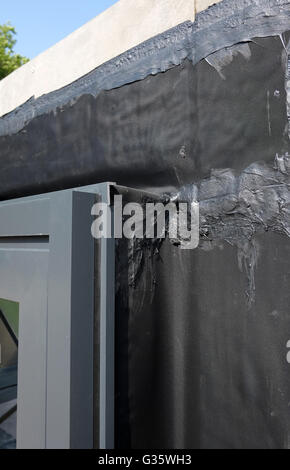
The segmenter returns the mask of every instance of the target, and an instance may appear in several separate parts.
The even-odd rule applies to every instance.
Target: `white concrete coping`
[[[73,82],[107,61],[114,58],[146,40],[188,20],[194,21],[196,12],[205,9],[210,5],[219,1],[203,0],[119,0],[116,4],[23,66],[11,74],[0,82],[0,117],[11,111],[32,97],[38,97],[61,88]]]

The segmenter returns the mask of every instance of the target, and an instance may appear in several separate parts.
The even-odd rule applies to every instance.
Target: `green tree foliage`
[[[16,34],[15,28],[8,23],[0,26],[0,80],[1,80],[22,65],[30,60],[18,54],[15,54],[14,49],[16,42],[15,38]]]

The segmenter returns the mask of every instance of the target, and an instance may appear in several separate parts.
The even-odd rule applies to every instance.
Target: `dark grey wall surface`
[[[166,142],[180,141],[171,157],[171,171],[165,172],[167,185],[180,186],[190,182],[195,184],[201,209],[201,243],[197,251],[182,251],[166,242],[159,246],[131,244],[124,240],[118,244],[116,316],[117,345],[116,398],[116,441],[119,448],[275,449],[289,448],[289,369],[287,344],[290,338],[289,291],[289,223],[289,151],[286,85],[287,65],[284,45],[289,42],[289,33],[280,37],[253,40],[248,46],[247,56],[224,50],[222,58],[211,57],[209,61],[219,68],[226,58],[232,57],[232,63],[219,69],[225,79],[207,62],[201,61],[193,70],[190,63],[184,65],[179,76],[187,74],[185,87],[189,88],[189,109],[176,101],[174,119],[189,112],[189,117],[180,127],[167,124],[171,132]],[[191,183],[176,194],[181,200],[190,198]],[[173,86],[170,102],[176,92]],[[169,111],[167,122],[172,123]]]
[[[149,258],[151,252],[144,250],[148,261],[136,286],[125,285],[118,291],[117,302],[118,360],[117,379],[117,445],[122,448],[265,449],[287,449],[289,445],[289,429],[290,423],[289,402],[290,384],[286,345],[290,338],[289,291],[289,261],[290,247],[289,240],[278,235],[264,235],[259,238],[261,253],[255,274],[256,284],[256,299],[250,308],[247,304],[245,293],[245,275],[239,270],[236,249],[228,244],[211,252],[178,250],[166,242],[160,250],[160,260],[156,259],[153,270]],[[122,276],[126,277],[126,269],[122,263]],[[152,274],[155,280],[153,288]]]
[[[240,161],[239,168],[244,168],[247,162],[273,158],[281,150],[283,127],[279,127],[277,120],[284,119],[286,125],[285,78],[281,55],[287,44],[287,37],[282,44],[279,36],[290,28],[290,2],[284,0],[224,1],[199,14],[195,23],[185,23],[141,45],[100,67],[68,87],[27,103],[0,119],[0,154],[1,160],[0,197],[5,198],[39,193],[109,180],[119,184],[143,187],[155,187],[178,186],[207,174],[212,167],[232,166],[232,158]],[[261,39],[261,44],[251,43],[252,58],[248,62],[240,53],[227,68],[225,82],[210,65],[200,60],[217,51],[254,38],[272,36],[277,39]],[[268,135],[267,95],[268,91],[271,109],[272,135]],[[281,99],[273,99],[275,89],[280,91]],[[264,153],[263,157],[255,152]]]

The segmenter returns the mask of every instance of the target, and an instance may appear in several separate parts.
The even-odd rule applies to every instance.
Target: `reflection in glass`
[[[17,408],[17,378],[18,356],[18,334],[19,312],[19,305],[18,303],[0,299],[0,449],[11,449],[16,448],[16,430]]]

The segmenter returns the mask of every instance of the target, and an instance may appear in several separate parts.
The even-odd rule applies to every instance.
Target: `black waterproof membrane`
[[[290,194],[290,2],[283,0],[225,0],[200,14],[194,24],[186,23],[140,46],[99,68],[68,87],[36,100],[31,100],[14,112],[0,119],[0,195],[2,199],[106,181],[138,189],[138,196],[133,192],[126,196],[130,200],[141,197],[142,189],[155,194],[157,198],[201,202],[200,244],[197,250],[182,250],[168,240],[139,244],[125,240],[117,242],[116,306],[116,447],[121,448],[173,448],[284,449],[290,447],[290,267]]]

